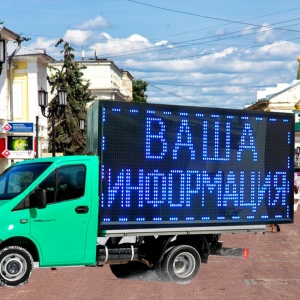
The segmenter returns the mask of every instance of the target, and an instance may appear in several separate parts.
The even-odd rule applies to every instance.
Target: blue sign
[[[8,122],[7,124],[2,127],[8,132],[24,132],[22,133],[29,132],[34,132],[34,123],[30,122]]]
[[[293,171],[294,123],[291,114],[258,112],[238,110],[142,104],[118,103],[104,103],[100,115],[100,130],[103,134],[100,144],[102,163],[102,196],[100,208],[101,226],[112,228],[123,224],[129,227],[138,225],[168,227],[175,223],[179,226],[200,226],[215,225],[288,223],[293,221]]]

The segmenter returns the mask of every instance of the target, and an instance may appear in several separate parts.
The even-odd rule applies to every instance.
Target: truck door
[[[31,220],[31,233],[32,237],[40,247],[42,255],[40,258],[40,266],[79,264],[84,262],[87,232],[91,214],[90,203],[85,192],[85,180],[86,168],[82,163],[81,165],[70,165],[61,167],[52,172],[38,187],[46,190],[47,198],[47,206],[43,209],[32,209]]]

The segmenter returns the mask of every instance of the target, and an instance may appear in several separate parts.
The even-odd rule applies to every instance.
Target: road
[[[38,268],[34,270],[29,282],[25,285],[17,288],[0,287],[0,300],[12,299],[25,300],[52,300],[71,300],[75,299],[98,300],[152,300],[186,299],[190,300],[209,299],[246,299],[265,300],[298,299],[300,291],[300,209],[295,215],[295,223],[281,225],[281,231],[273,234],[268,226],[266,234],[245,234],[223,235],[224,247],[244,247],[249,248],[249,259],[210,256],[208,264],[201,265],[199,275],[188,285],[179,285],[171,282],[167,283],[135,280],[124,280],[116,279],[110,271],[109,266],[99,267],[79,267],[59,268],[55,270]]]

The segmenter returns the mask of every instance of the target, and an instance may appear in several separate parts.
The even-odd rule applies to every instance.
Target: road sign
[[[3,129],[7,132],[34,132],[34,123],[32,122],[7,122],[3,127]]]
[[[11,127],[8,123],[4,125],[3,128],[5,131],[9,131],[11,128]]]
[[[9,152],[6,148],[1,154],[5,156],[5,157],[9,157],[10,154],[10,150]]]

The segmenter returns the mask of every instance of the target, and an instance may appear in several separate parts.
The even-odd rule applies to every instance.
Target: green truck
[[[247,249],[233,248],[224,248],[220,239],[221,234],[264,232],[266,224],[279,224],[293,222],[293,176],[294,120],[292,114],[270,113],[195,107],[97,101],[88,109],[87,146],[92,155],[80,155],[31,159],[14,164],[0,175],[0,285],[17,286],[27,282],[35,265],[42,267],[81,266],[100,266],[109,265],[114,275],[119,278],[147,278],[146,274],[155,274],[158,281],[173,281],[179,283],[189,283],[197,274],[202,263],[207,263],[209,255],[247,256]]]

